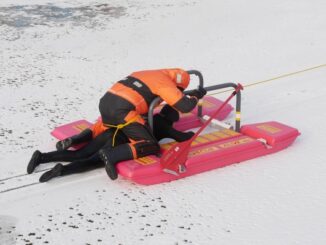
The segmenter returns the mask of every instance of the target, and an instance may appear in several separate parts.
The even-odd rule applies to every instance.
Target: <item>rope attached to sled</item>
[[[288,73],[275,77],[268,79],[255,82],[247,84],[248,85],[243,85],[243,87],[248,87],[264,83],[280,79],[291,76],[295,75],[309,71],[320,68],[325,67],[326,67],[326,64],[321,64],[323,65],[320,65],[312,67],[302,70],[301,70],[294,72]],[[214,95],[224,93],[230,91],[234,90],[233,89],[224,90],[224,91],[208,94],[210,95]]]

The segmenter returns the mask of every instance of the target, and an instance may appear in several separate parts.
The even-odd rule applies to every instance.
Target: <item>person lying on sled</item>
[[[98,135],[104,138],[98,154],[93,152],[87,162],[93,162],[100,165],[104,163],[107,174],[113,180],[117,178],[116,164],[121,161],[128,160],[158,153],[160,149],[158,142],[159,135],[157,139],[153,136],[144,119],[141,115],[146,115],[151,102],[158,96],[170,106],[183,113],[190,112],[196,105],[199,99],[203,97],[207,92],[203,89],[195,90],[192,96],[186,96],[181,92],[188,87],[190,79],[189,74],[185,71],[181,69],[161,69],[135,72],[126,78],[114,84],[101,99],[99,106],[102,119],[101,127],[104,132]],[[39,152],[35,152],[30,162],[28,172],[32,172],[39,163],[51,161],[64,161],[57,159],[46,159],[46,155]],[[68,171],[70,164],[65,166],[57,164],[51,173],[45,173],[43,179],[41,175],[40,181],[46,181],[53,176],[63,175]],[[155,127],[160,129],[156,134],[162,134],[164,127],[163,125]],[[68,141],[60,143],[64,150]],[[193,135],[188,133],[188,136],[182,140],[188,139]],[[91,133],[85,133],[91,139]],[[45,178],[47,174],[50,178]],[[159,124],[163,122],[162,119]]]
[[[40,182],[45,182],[55,177],[68,175],[92,170],[97,168],[104,167],[104,163],[100,158],[98,152],[101,148],[105,146],[108,148],[112,147],[113,137],[115,132],[115,128],[104,128],[100,118],[93,126],[92,128],[86,129],[79,134],[57,142],[56,146],[57,151],[46,153],[41,153],[39,150],[35,151],[27,167],[27,171],[30,175],[39,164],[47,163],[57,161],[67,161],[72,163],[63,166],[60,162],[53,168],[43,174],[40,178]],[[193,132],[182,132],[173,128],[173,123],[179,120],[179,113],[171,107],[167,105],[165,105],[158,114],[154,115],[153,119],[154,129],[154,138],[158,141],[164,138],[171,138],[179,142],[189,139],[193,134]],[[129,141],[122,131],[118,131],[115,137],[115,145],[119,145],[125,143],[129,143]],[[69,147],[88,142],[85,146],[77,150],[68,150]]]

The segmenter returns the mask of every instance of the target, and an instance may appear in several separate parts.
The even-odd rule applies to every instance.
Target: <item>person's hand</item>
[[[189,95],[194,96],[199,99],[203,98],[207,93],[207,91],[202,87],[197,87],[199,88],[195,90]]]

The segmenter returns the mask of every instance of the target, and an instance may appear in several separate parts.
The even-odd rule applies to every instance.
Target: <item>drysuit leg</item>
[[[62,165],[61,163],[57,164],[54,168],[44,173],[40,178],[40,182],[44,182],[48,181],[53,178],[59,176],[63,176],[78,173],[89,171],[94,169],[99,168],[104,166],[104,164],[100,157],[98,151],[91,156],[87,158],[74,161],[66,165]],[[118,132],[115,138],[115,143],[118,145],[128,142],[128,138],[122,133],[124,132]],[[112,146],[112,142],[113,138],[111,137],[106,141],[108,150]]]
[[[137,122],[131,124],[127,126],[122,129],[123,133],[128,137],[130,141],[129,145],[131,149],[133,154],[133,158],[137,158],[159,153],[160,149],[158,142],[147,125],[145,125],[141,124]]]
[[[75,151],[67,150],[48,152],[50,153],[42,153],[38,150],[34,152],[30,161],[27,168],[27,173],[32,173],[36,167],[40,164],[45,163],[57,161],[66,161],[64,162],[78,160],[92,156],[95,153],[107,143],[112,137],[114,132],[113,129],[108,129],[93,139],[86,145],[82,148]]]
[[[63,175],[68,175],[70,174],[83,172],[105,166],[99,155],[98,151],[91,156],[85,159],[82,159],[74,161],[68,164],[63,166],[62,176]],[[122,133],[121,131],[116,134],[115,139],[115,144],[118,146],[129,142],[127,137],[125,136],[123,132]],[[105,145],[107,149],[113,148],[112,144],[113,140],[113,134],[111,134],[107,139],[107,141]]]
[[[51,152],[47,153],[42,153],[40,161],[43,163],[55,161],[71,161],[78,160],[89,157],[92,155],[105,145],[108,141],[112,140],[114,129],[108,129],[93,139],[87,144],[83,147],[75,151],[70,150],[56,151]]]
[[[128,160],[145,156],[158,153],[160,149],[159,145],[157,141],[152,134],[148,127],[137,122],[128,125],[121,129],[125,135],[129,138],[130,144],[122,144],[118,146],[112,148],[108,148],[107,145],[99,151],[101,158],[105,164],[105,166],[108,176],[113,180],[118,177],[116,169],[116,164],[124,160]]]
[[[77,145],[81,143],[87,142],[91,141],[93,137],[93,133],[91,129],[86,129],[81,132],[81,133],[57,142],[56,147],[58,151],[61,150],[65,150],[72,146]]]
[[[58,176],[71,175],[69,174],[79,173],[95,169],[104,166],[104,164],[99,157],[98,153],[95,153],[94,155],[88,158],[74,161],[66,165],[62,165],[61,163],[56,164],[52,169],[48,171],[43,174],[42,175],[39,180],[40,182],[44,182],[48,181],[53,178]]]

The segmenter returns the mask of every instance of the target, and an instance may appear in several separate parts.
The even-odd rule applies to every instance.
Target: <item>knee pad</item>
[[[158,143],[151,141],[142,141],[144,142],[139,142],[135,144],[133,144],[133,146],[136,152],[137,156],[137,158],[142,157],[149,155],[151,155],[159,153],[160,149],[160,147]]]

